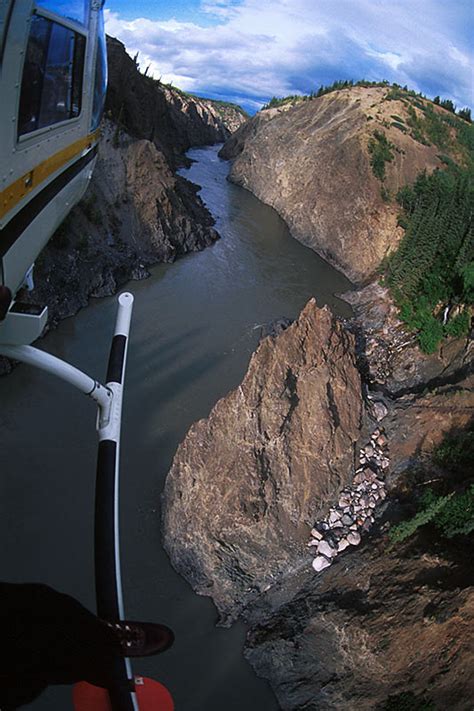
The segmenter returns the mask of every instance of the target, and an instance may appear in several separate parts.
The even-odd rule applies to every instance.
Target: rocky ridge
[[[316,575],[303,571],[279,581],[246,610],[251,627],[244,653],[258,673],[269,680],[283,710],[336,711],[340,709],[371,711],[400,708],[468,711],[474,690],[469,670],[474,660],[472,625],[474,617],[474,588],[472,538],[450,540],[434,538],[425,530],[405,543],[390,547],[386,532],[391,523],[407,517],[407,510],[413,512],[410,491],[414,479],[423,482],[422,467],[431,479],[430,453],[446,434],[464,428],[474,417],[474,375],[456,382],[391,399],[378,391],[367,392],[368,415],[372,422],[379,421],[373,437],[383,422],[384,446],[390,445],[390,467],[385,467],[385,488],[387,495],[382,505],[375,508],[375,520],[363,534],[357,550],[350,545],[345,552],[331,558],[331,567]],[[366,458],[365,446],[359,450],[361,457]]]
[[[248,636],[245,655],[259,675],[269,679],[282,709],[304,711],[370,711],[394,708],[469,711],[474,688],[470,671],[474,662],[472,627],[474,620],[474,580],[472,572],[472,542],[443,544],[422,537],[389,551],[385,535],[380,535],[380,525],[375,536],[368,535],[367,543],[342,553],[339,560],[321,574],[304,571],[276,585],[247,612],[251,626]]]
[[[109,67],[109,82],[106,105],[106,112],[111,117],[133,137],[150,140],[166,157],[172,169],[183,162],[183,155],[191,146],[213,144],[225,141],[233,131],[246,121],[247,115],[240,107],[191,95],[164,84],[140,73],[138,64],[127,53],[123,44],[117,40],[109,37],[107,44]]]
[[[415,139],[407,129],[411,109],[421,117],[422,111],[401,99],[389,100],[390,87],[355,87],[329,93],[314,100],[261,111],[237,131],[228,141],[220,153],[223,158],[234,159],[229,179],[253,192],[257,197],[277,210],[286,222],[293,236],[311,248],[347,275],[352,281],[361,282],[372,276],[388,253],[396,247],[404,232],[397,224],[398,205],[384,199],[384,194],[393,197],[402,185],[412,182],[422,170],[430,171],[443,165],[437,145],[427,145]],[[377,131],[383,133],[392,146],[393,159],[385,164],[384,185],[373,173],[369,145]],[[442,108],[432,105],[434,113],[447,113]]]
[[[280,577],[305,564],[305,542],[313,522],[323,516],[342,487],[349,484],[355,443],[360,431],[362,412],[361,384],[355,361],[355,341],[326,307],[319,310],[312,299],[295,322],[275,337],[264,337],[253,357],[241,386],[216,404],[208,419],[195,423],[178,449],[166,482],[164,496],[164,544],[175,568],[190,581],[197,592],[212,596],[222,620],[228,623],[253,599]]]

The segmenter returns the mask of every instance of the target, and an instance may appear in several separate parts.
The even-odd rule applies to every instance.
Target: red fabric
[[[135,676],[136,693],[140,711],[174,711],[174,703],[170,692],[160,683],[145,677]],[[106,690],[92,685],[86,682],[80,682],[74,685],[73,692],[73,702],[75,711],[112,711],[108,694]]]

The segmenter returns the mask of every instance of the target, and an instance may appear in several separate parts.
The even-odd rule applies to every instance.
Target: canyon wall
[[[314,250],[355,282],[363,282],[374,274],[384,259],[397,245],[404,231],[397,224],[398,206],[393,199],[401,186],[414,180],[421,170],[431,171],[442,164],[439,147],[414,139],[409,128],[410,108],[422,115],[421,111],[406,100],[388,100],[389,87],[354,87],[327,93],[322,97],[261,111],[230,137],[220,153],[221,157],[233,160],[230,179],[254,193],[261,200],[276,209],[286,222],[293,236]],[[371,162],[370,144],[377,132],[385,135],[391,146],[392,160],[385,163],[385,177],[383,183],[374,174]],[[432,111],[448,113],[435,106]]]

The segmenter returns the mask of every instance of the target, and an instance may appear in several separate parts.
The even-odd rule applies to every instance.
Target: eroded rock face
[[[295,322],[275,338],[264,338],[253,357],[241,386],[217,403],[208,419],[195,423],[178,449],[166,482],[164,497],[164,523],[165,547],[176,570],[189,580],[197,592],[211,596],[225,621],[234,618],[256,594],[301,564],[307,565],[305,552],[308,530],[350,478],[354,454],[354,445],[360,430],[362,414],[361,382],[355,363],[354,339],[325,307],[320,310],[312,299]]]
[[[474,375],[470,374],[464,379],[457,382],[447,383],[423,394],[407,394],[397,399],[384,422],[390,440],[394,479],[401,472],[416,466],[418,462],[429,456],[434,448],[450,433],[464,429],[474,416]]]
[[[391,697],[404,693],[416,700],[411,706],[393,703],[392,708],[420,708],[422,698],[435,704],[430,708],[469,711],[474,693],[474,684],[471,672],[474,662],[474,647],[472,629],[474,622],[474,575],[466,562],[472,542],[440,545],[425,540],[422,545],[410,543],[390,552],[385,538],[354,553],[345,553],[324,573],[302,574],[286,580],[282,587],[271,591],[251,615],[255,623],[250,631],[245,654],[258,674],[270,680],[281,707],[287,711],[375,711]]]
[[[429,171],[441,165],[436,147],[423,145],[393,126],[392,113],[406,118],[408,109],[403,102],[385,100],[389,89],[352,87],[310,101],[300,102],[296,106],[271,109],[259,113],[230,138],[221,153],[222,157],[234,159],[230,179],[253,192],[257,197],[277,210],[286,222],[293,236],[314,250],[356,282],[363,281],[373,274],[387,254],[396,247],[403,232],[397,225],[398,205],[384,202],[381,193],[381,182],[373,174],[368,146],[375,130],[382,131],[394,146],[394,160],[386,165],[385,187],[393,197],[401,186],[414,180],[421,169]]]

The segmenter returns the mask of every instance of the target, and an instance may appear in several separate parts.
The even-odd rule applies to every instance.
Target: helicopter
[[[62,360],[31,345],[44,332],[48,317],[48,306],[21,302],[22,288],[33,289],[35,260],[73,207],[80,201],[89,185],[97,158],[101,122],[107,87],[107,57],[103,7],[105,0],[0,0],[0,288],[7,302],[0,316],[0,355],[37,367],[69,383],[96,401],[98,407],[97,426],[99,442],[95,504],[95,568],[97,612],[104,620],[125,620],[121,578],[119,535],[119,462],[122,401],[128,342],[134,296],[126,292],[120,295],[105,385]],[[106,690],[81,682],[74,687],[73,697],[75,711],[173,711],[173,700],[167,689],[155,680],[134,676],[129,658],[118,658],[117,665],[122,682],[116,689]]]

